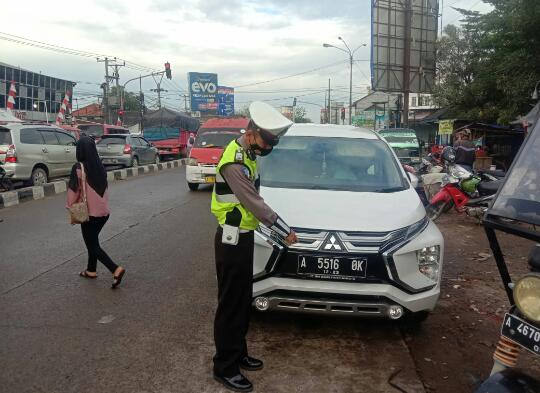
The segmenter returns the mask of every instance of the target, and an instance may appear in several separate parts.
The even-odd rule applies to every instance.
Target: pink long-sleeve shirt
[[[98,217],[108,216],[110,213],[108,199],[108,190],[106,190],[102,198],[86,181],[86,189],[87,201],[89,216]],[[66,208],[71,207],[75,203],[82,199],[82,191],[81,187],[82,183],[81,175],[81,170],[77,168],[77,175],[79,179],[79,188],[77,192],[72,191],[68,186],[67,201]]]

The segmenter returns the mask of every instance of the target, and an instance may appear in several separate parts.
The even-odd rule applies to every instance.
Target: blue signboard
[[[190,72],[188,75],[188,81],[191,103],[191,111],[197,111],[209,114],[215,114],[217,111],[217,101],[218,79],[217,74],[211,73],[202,73]]]
[[[234,116],[234,88],[222,86],[218,86],[217,100],[218,104],[217,114],[220,116]]]

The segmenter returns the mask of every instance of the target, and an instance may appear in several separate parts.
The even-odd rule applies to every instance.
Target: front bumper
[[[310,278],[296,274],[298,255],[322,254],[319,249],[313,251],[288,249],[273,242],[261,234],[257,233],[255,245],[253,297],[263,296],[269,299],[269,309],[282,309],[306,312],[341,313],[363,315],[384,316],[391,305],[399,305],[411,312],[434,310],[440,294],[440,280],[442,268],[442,256],[444,252],[442,235],[433,222],[428,222],[424,228],[413,238],[401,243],[393,243],[386,249],[382,246],[358,246],[355,252],[341,255],[347,257],[368,256],[369,263],[366,277],[351,281],[331,280]],[[440,246],[439,276],[435,282],[419,272],[416,250],[435,245]],[[309,294],[309,298],[305,299],[305,294]]]
[[[199,164],[197,165],[186,165],[186,179],[188,183],[209,184],[215,182],[216,170],[216,165],[208,164]]]

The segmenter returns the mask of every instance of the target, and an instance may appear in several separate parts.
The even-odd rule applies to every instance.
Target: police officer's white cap
[[[250,104],[249,109],[250,116],[252,121],[259,129],[261,136],[269,145],[276,145],[280,137],[286,133],[293,123],[293,122],[281,114],[278,110],[266,103],[259,101],[255,101]]]

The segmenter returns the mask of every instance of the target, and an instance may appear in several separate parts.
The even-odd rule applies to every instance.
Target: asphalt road
[[[216,286],[212,242],[216,224],[209,211],[210,189],[193,193],[187,190],[183,168],[111,183],[110,190],[112,215],[101,236],[103,248],[127,270],[122,286],[116,290],[110,290],[111,277],[102,265],[98,265],[98,280],[84,280],[76,274],[85,268],[86,255],[79,228],[67,224],[64,194],[0,210],[0,287],[0,392],[223,392],[211,377],[211,358],[213,354],[212,323],[216,300]],[[253,312],[249,341],[250,353],[265,360],[265,370],[247,373],[254,383],[256,392],[424,392],[414,363],[396,325],[390,322],[355,319],[306,316],[279,313],[263,314]]]

